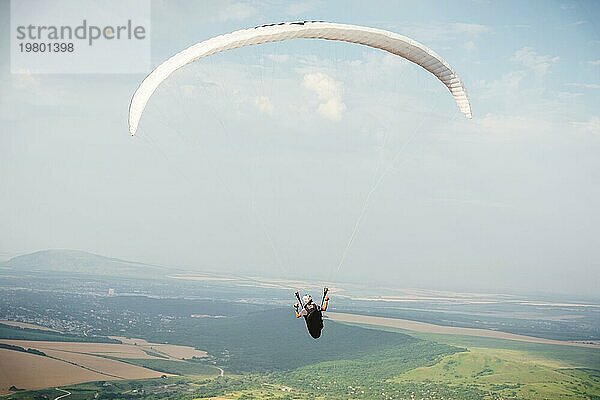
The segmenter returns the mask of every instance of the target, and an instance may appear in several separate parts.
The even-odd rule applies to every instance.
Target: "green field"
[[[600,370],[600,346],[595,348],[527,342],[521,341],[495,338],[461,335],[425,333],[410,331],[403,329],[370,325],[344,323],[348,325],[367,327],[371,329],[405,334],[415,338],[442,343],[457,347],[468,348],[474,347],[500,349],[522,351],[530,354],[533,356],[556,360],[568,364],[574,368],[595,369]]]
[[[468,352],[458,353],[445,357],[433,366],[421,367],[405,372],[393,380],[398,383],[409,383],[430,382],[452,386],[473,386],[485,392],[506,398],[531,399],[549,399],[558,400],[600,398],[600,375],[591,371],[572,368],[568,365],[555,360],[540,358],[525,352],[509,350],[478,348],[470,348]]]
[[[530,354],[534,357],[556,360],[569,365],[575,368],[600,369],[600,348],[591,348],[526,342],[511,340],[481,337],[457,335],[427,334],[401,331],[412,336],[427,340],[468,348],[474,347],[500,349],[520,351]]]

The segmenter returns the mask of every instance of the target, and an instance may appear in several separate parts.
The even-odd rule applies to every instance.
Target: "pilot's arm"
[[[322,308],[321,306],[321,311],[326,311],[328,306],[329,298],[327,295],[324,299],[324,302]]]

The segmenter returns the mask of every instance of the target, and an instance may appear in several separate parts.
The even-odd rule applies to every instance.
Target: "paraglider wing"
[[[407,37],[388,31],[360,26],[322,22],[303,21],[267,25],[241,30],[218,36],[196,44],[176,54],[161,64],[148,75],[139,86],[131,100],[129,112],[129,131],[132,136],[136,133],[140,119],[146,105],[156,88],[176,70],[198,59],[220,52],[251,45],[301,38],[341,41],[360,44],[383,50],[402,57],[419,65],[437,77],[450,91],[460,111],[468,118],[472,117],[470,105],[466,91],[460,79],[447,62],[429,48]]]

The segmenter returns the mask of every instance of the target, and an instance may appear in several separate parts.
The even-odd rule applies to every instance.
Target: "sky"
[[[127,135],[128,101],[145,74],[10,74],[9,2],[0,1],[0,199],[0,258],[51,248],[78,249],[114,257],[212,272],[356,282],[393,287],[596,296],[600,281],[600,107],[600,6],[599,2],[543,1],[362,2],[322,1],[153,1],[151,27],[152,65],[195,43],[223,33],[272,22],[310,19],[356,24],[389,30],[411,37],[441,54],[462,78],[470,96],[474,119],[464,119],[444,86],[422,68],[384,52],[352,44],[302,40],[251,47],[215,55],[178,71],[156,91],[143,115],[137,137]]]

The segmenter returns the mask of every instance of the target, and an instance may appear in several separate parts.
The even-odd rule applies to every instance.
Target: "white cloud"
[[[513,96],[520,91],[521,83],[525,75],[525,73],[521,71],[515,71],[507,74],[496,80],[487,81],[485,80],[479,80],[474,83],[474,87],[482,98],[495,98],[502,97],[504,98]]]
[[[289,61],[290,57],[289,55],[285,54],[270,54],[265,56],[267,57],[267,58],[278,63],[284,63]]]
[[[567,100],[583,96],[583,93],[573,92],[568,92],[562,91],[556,93],[557,98],[561,99],[565,99]]]
[[[468,41],[463,44],[463,48],[468,51],[472,51],[476,47],[474,42],[472,41]]]
[[[432,42],[433,41],[451,41],[467,39],[472,40],[486,33],[490,32],[490,28],[487,25],[468,23],[457,22],[459,23],[431,23],[423,24],[405,23],[401,25],[397,25],[389,26],[388,29],[411,36],[420,41]]]
[[[342,96],[342,82],[337,81],[325,73],[319,72],[305,74],[303,80],[303,86],[307,89],[317,94],[318,98],[320,102],[318,108],[319,113],[324,117],[333,121],[340,121],[342,114],[346,109],[346,106],[343,101]]]
[[[595,116],[588,119],[588,121],[571,122],[572,125],[584,131],[585,132],[590,133],[596,135],[600,135],[600,117]]]
[[[544,125],[538,120],[516,115],[505,115],[487,114],[476,120],[476,125],[479,125],[482,133],[490,133],[508,135],[518,133],[530,133],[539,131]]]
[[[266,114],[272,115],[274,110],[274,107],[271,101],[268,97],[264,96],[256,96],[254,100],[255,105],[259,108],[260,111]]]
[[[465,130],[480,135],[484,135],[491,140],[501,140],[499,141],[524,139],[549,132],[552,128],[552,124],[542,119],[522,116],[520,115],[513,115],[493,114],[489,113],[470,121]]]
[[[329,119],[335,121],[339,121],[343,112],[346,108],[345,104],[337,99],[332,98],[323,103],[319,104],[319,108],[318,109],[320,114]]]
[[[559,56],[541,55],[539,54],[529,47],[524,47],[516,51],[511,58],[511,61],[517,62],[530,69],[537,75],[540,77],[544,76],[550,69],[552,65],[559,61]]]
[[[488,33],[489,29],[487,26],[479,24],[465,23],[449,23],[450,31],[457,33],[472,35],[478,35],[484,33]]]
[[[580,88],[591,89],[600,89],[600,84],[592,83],[570,83],[566,85]]]
[[[222,21],[237,20],[241,20],[246,19],[256,14],[257,10],[251,5],[246,3],[240,2],[235,2],[233,3],[229,3],[219,14],[219,19]]]
[[[311,1],[306,1],[304,2],[295,2],[290,4],[286,7],[285,12],[286,14],[294,16],[298,15],[303,14],[316,8],[316,6],[315,2]]]
[[[591,65],[596,66],[600,66],[600,59],[596,59],[598,60],[594,60],[587,62]]]

